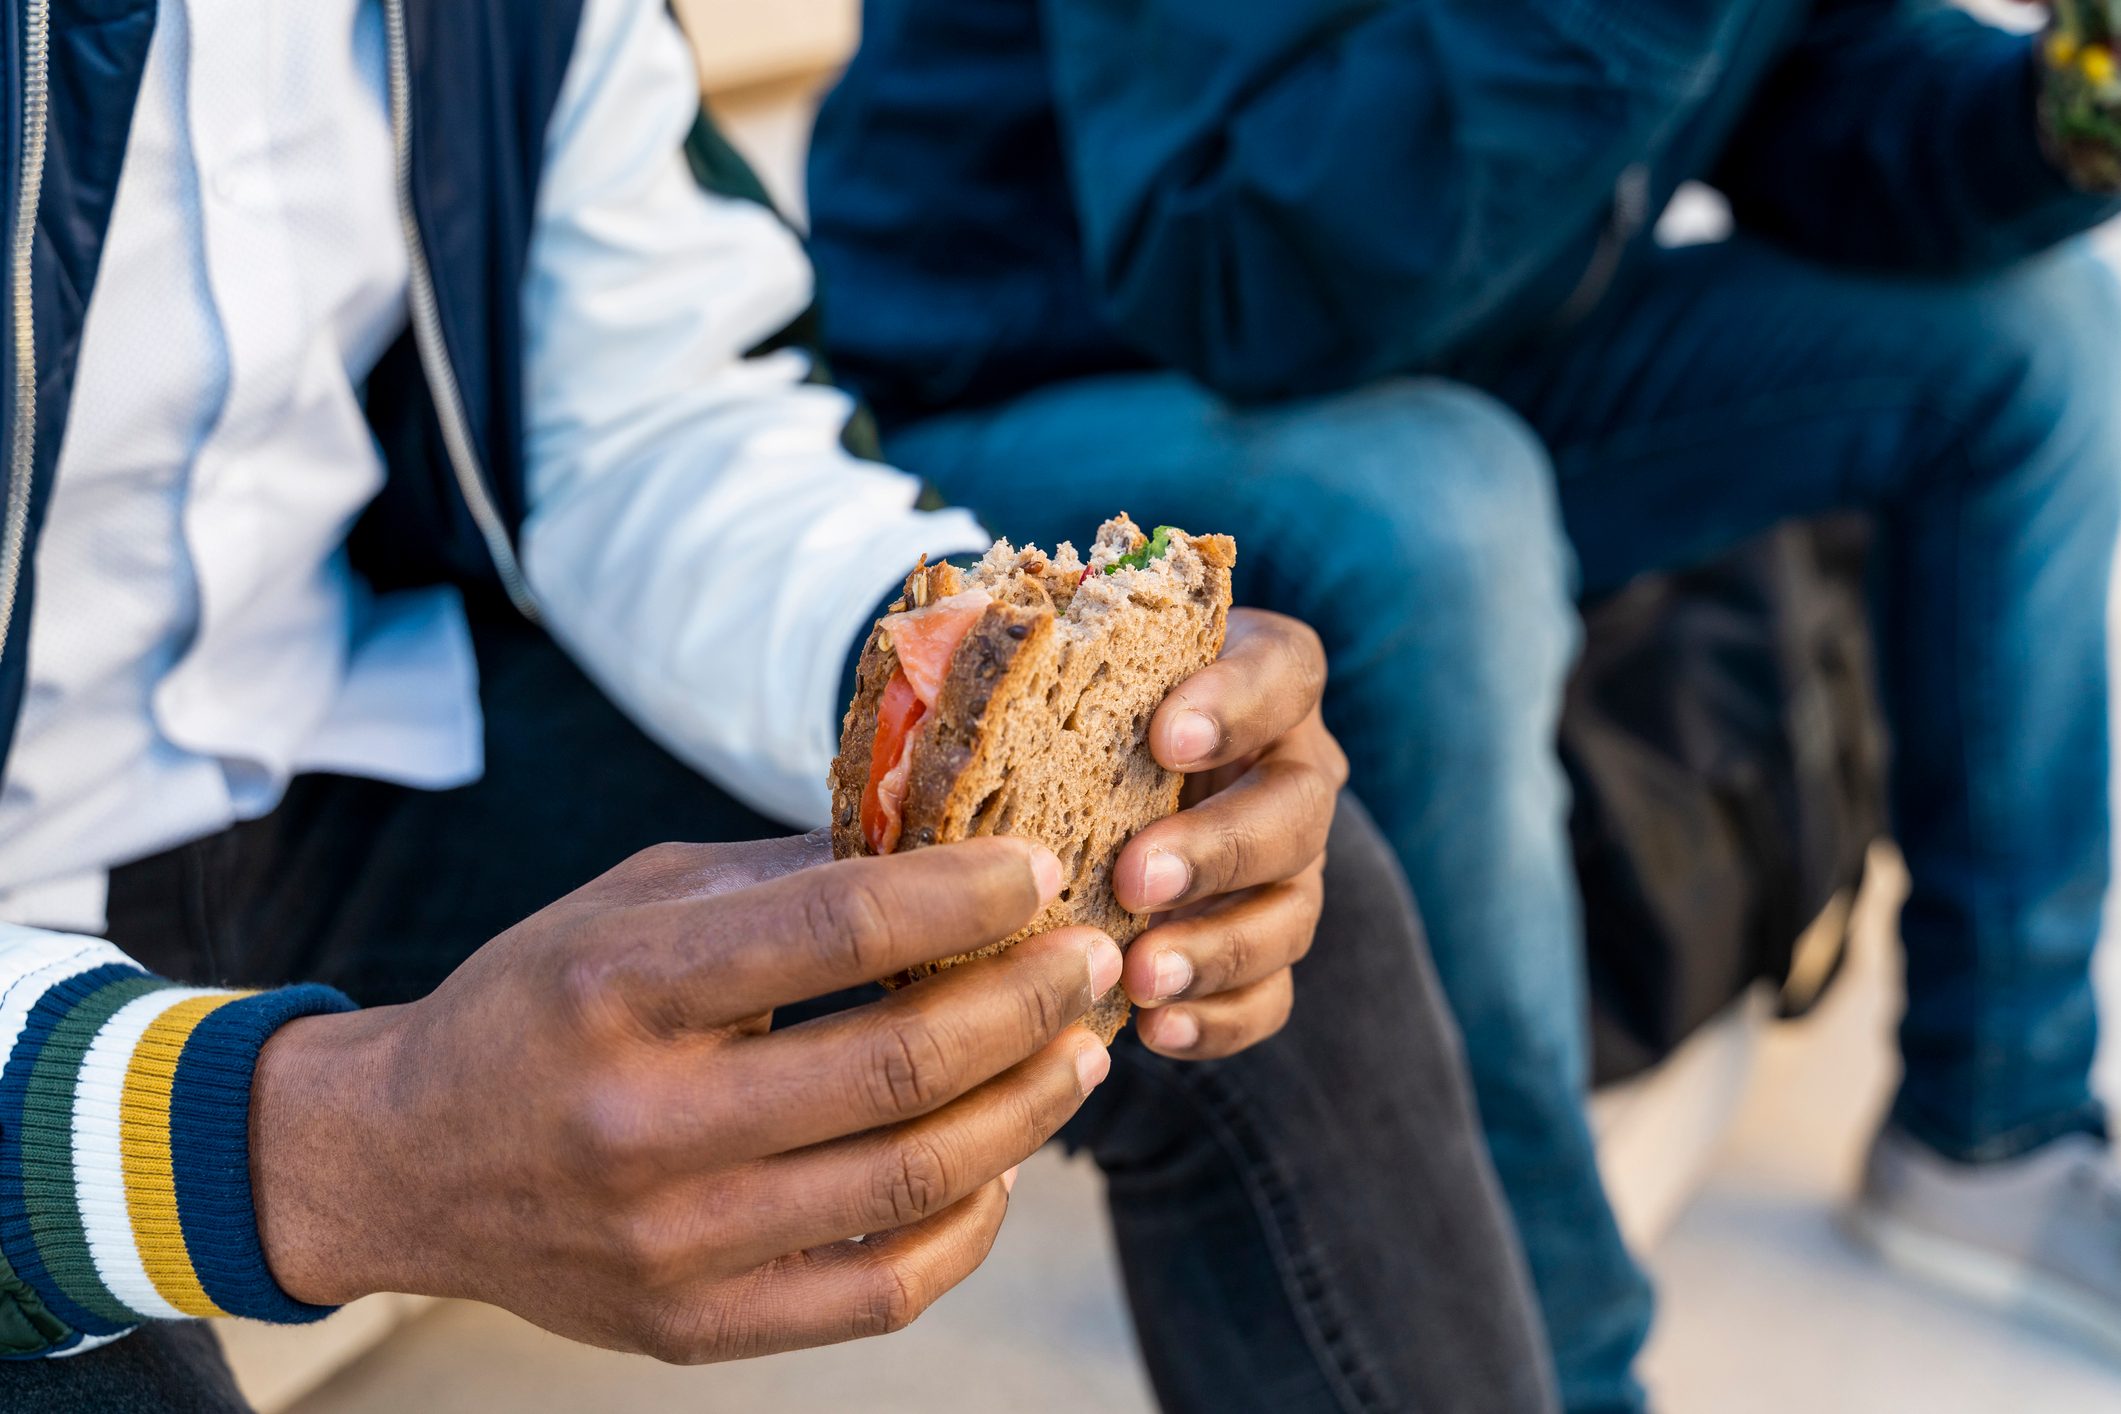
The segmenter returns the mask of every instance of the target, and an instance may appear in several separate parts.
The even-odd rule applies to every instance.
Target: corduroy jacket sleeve
[[[1094,287],[1114,325],[1151,352],[1234,396],[1270,396],[1331,389],[1431,362],[1580,245],[1587,257],[1620,172],[1643,152],[1700,81],[1737,7],[1705,0],[1053,0],[1044,7],[1057,105]]]
[[[2038,71],[2031,38],[2006,32],[1933,0],[1827,0],[1755,101],[1715,175],[1742,226],[1818,260],[1883,269],[1944,272],[1999,267],[2095,226],[2121,210],[2121,204],[2076,192],[2041,151],[2036,118]]]
[[[298,1016],[351,1009],[352,1002],[331,988],[305,986],[258,993],[182,987],[146,973],[112,945],[96,939],[0,924],[0,1284],[0,1359],[69,1354],[104,1343],[145,1320],[234,1315],[284,1323],[317,1319],[327,1310],[292,1300],[274,1282],[258,1238],[250,1179],[248,1129],[251,1081],[258,1053],[275,1029]]]

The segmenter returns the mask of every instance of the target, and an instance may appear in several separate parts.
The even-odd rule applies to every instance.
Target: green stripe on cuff
[[[21,1139],[25,1205],[36,1247],[49,1275],[67,1297],[97,1315],[122,1325],[144,1319],[112,1295],[96,1271],[79,1211],[72,1155],[73,1109],[81,1065],[96,1035],[117,1011],[134,999],[174,985],[162,979],[143,975],[118,980],[101,987],[72,1009],[54,1028],[38,1056],[25,1091]]]

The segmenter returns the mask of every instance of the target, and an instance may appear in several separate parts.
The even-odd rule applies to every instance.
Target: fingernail
[[[1178,899],[1186,892],[1190,882],[1190,870],[1183,858],[1163,850],[1151,849],[1143,862],[1143,903],[1152,908]]]
[[[1020,1165],[1009,1168],[1000,1178],[1005,1189],[1005,1193],[1013,1193],[1020,1171]]]
[[[1178,1009],[1155,1013],[1161,1020],[1157,1023],[1156,1044],[1159,1049],[1167,1051],[1186,1051],[1196,1045],[1201,1037],[1199,1023],[1189,1011]]]
[[[1177,714],[1167,732],[1167,742],[1176,764],[1189,764],[1209,756],[1220,742],[1220,732],[1214,720],[1199,711],[1187,710]]]
[[[1191,984],[1195,974],[1189,960],[1177,952],[1167,950],[1158,954],[1155,960],[1152,982],[1155,1000],[1164,1000],[1180,996]]]
[[[1080,1092],[1087,1096],[1108,1076],[1111,1066],[1109,1051],[1101,1044],[1092,1043],[1079,1049],[1076,1059],[1076,1066]]]
[[[1063,886],[1064,880],[1061,862],[1051,851],[1041,846],[1033,849],[1031,859],[1032,867],[1041,905],[1050,902],[1058,896]]]
[[[1091,994],[1093,998],[1102,997],[1118,984],[1123,970],[1123,957],[1121,951],[1111,939],[1102,937],[1093,948],[1090,957]]]

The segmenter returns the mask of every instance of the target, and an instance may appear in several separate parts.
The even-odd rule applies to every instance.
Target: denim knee
[[[2077,244],[1984,281],[1939,293],[1932,330],[1948,373],[1939,411],[1968,435],[1965,451],[1975,475],[1985,481],[2030,475],[2072,504],[2075,514],[2110,524],[2121,501],[2121,339],[2121,276],[2088,248]]]
[[[1581,636],[1574,600],[1574,558],[1561,524],[1551,463],[1537,435],[1512,412],[1483,393],[1447,382],[1409,379],[1392,381],[1281,413],[1262,453],[1274,460],[1278,476],[1302,486],[1311,552],[1293,592],[1326,639],[1339,680],[1393,664],[1431,666],[1447,674],[1454,697],[1503,709],[1556,700]]]

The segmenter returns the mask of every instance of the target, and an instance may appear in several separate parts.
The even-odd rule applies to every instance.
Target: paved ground
[[[1660,1333],[1645,1362],[1652,1385],[1669,1411],[1716,1414],[2102,1414],[2121,1411],[2121,1370],[2073,1346],[1911,1287],[1850,1246],[1833,1224],[1833,1213],[1856,1179],[1862,1152],[1894,1081],[1891,1030],[1898,1013],[1897,956],[1888,937],[1874,933],[1818,1016],[1770,1036],[1746,1103],[1707,1185],[1659,1248],[1653,1263],[1663,1294]],[[2121,952],[2107,950],[2107,996],[2121,998]]]

